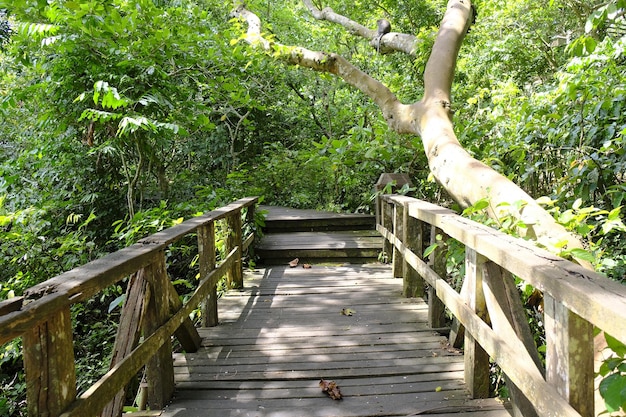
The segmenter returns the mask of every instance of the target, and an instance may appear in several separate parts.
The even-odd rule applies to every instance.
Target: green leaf
[[[116,298],[109,304],[108,311],[109,314],[116,308],[124,303],[125,299],[125,294],[122,294]]]
[[[626,358],[626,345],[618,340],[614,338],[605,332],[605,339],[609,348],[622,358]]]
[[[609,412],[615,412],[621,410],[619,408],[626,409],[626,376],[616,373],[605,378],[600,382],[599,389],[601,395]]]
[[[485,199],[482,199],[475,203],[473,207],[478,211],[478,210],[482,210],[487,208],[488,206],[489,208],[489,201],[486,197]]]
[[[603,362],[603,367],[605,364],[607,372],[603,375],[614,372],[623,362],[622,358],[611,357]]]
[[[590,37],[587,37],[585,40],[585,48],[588,53],[593,53],[596,48],[597,44],[597,42],[594,38]]]
[[[550,197],[546,196],[542,196],[536,200],[537,203],[541,205],[552,206],[557,202],[553,200]]]
[[[607,219],[610,220],[618,220],[620,215],[621,207],[617,207],[609,212]]]
[[[569,252],[569,254],[575,258],[586,261],[590,262],[594,262],[596,261],[596,257],[590,252],[586,250],[579,248],[574,248],[567,252]]]
[[[423,257],[426,258],[439,246],[438,243],[435,243],[431,245],[424,250]]]

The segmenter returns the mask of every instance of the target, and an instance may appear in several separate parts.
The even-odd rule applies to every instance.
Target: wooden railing
[[[243,287],[242,254],[253,242],[254,235],[242,236],[244,213],[246,223],[254,221],[254,209],[258,198],[248,197],[152,235],[131,246],[60,275],[29,289],[24,296],[0,303],[0,345],[22,336],[27,392],[28,415],[56,417],[119,416],[122,410],[126,384],[145,366],[148,404],[152,410],[162,408],[173,393],[174,383],[171,336],[176,336],[184,350],[191,352],[200,348],[200,338],[189,317],[191,312],[201,306],[203,325],[212,326],[218,324],[216,284],[225,275],[229,287]],[[109,372],[80,396],[76,397],[76,377],[70,309],[72,304],[84,301],[130,275]],[[170,244],[192,233],[197,234],[200,276],[200,283],[184,306],[170,281],[166,268],[165,251]],[[226,256],[216,268],[215,222],[223,219],[227,226]]]
[[[516,415],[531,416],[579,416],[590,417],[594,415],[594,325],[626,344],[626,287],[536,247],[530,242],[515,238],[462,217],[450,210],[409,197],[386,195],[380,197],[377,228],[385,238],[385,252],[392,254],[394,276],[404,278],[404,292],[407,297],[427,295],[429,306],[429,324],[434,328],[443,328],[445,309],[455,318],[450,333],[451,344],[464,347],[466,385],[473,397],[489,396],[489,374],[490,358],[499,365],[506,377]],[[514,275],[542,291],[544,299],[544,323],[546,344],[545,367],[539,356],[515,282]],[[465,247],[465,274],[461,290],[457,291],[447,282],[446,251],[448,238],[456,240]],[[440,242],[425,260],[423,254],[425,249],[436,242]]]

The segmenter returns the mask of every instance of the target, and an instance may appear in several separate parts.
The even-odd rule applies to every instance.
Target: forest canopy
[[[0,260],[0,300],[22,294],[26,288],[199,213],[247,195],[260,195],[267,204],[365,213],[373,211],[373,185],[382,172],[407,172],[414,184],[416,197],[463,210],[435,180],[420,136],[390,130],[389,121],[374,101],[338,77],[284,63],[274,54],[245,42],[248,23],[232,13],[238,3],[210,0],[0,0]],[[625,0],[475,1],[477,16],[460,49],[453,80],[449,111],[456,136],[469,155],[515,183],[550,212],[557,223],[583,239],[583,247],[569,248],[563,242],[550,242],[552,251],[582,260],[617,281],[626,274],[626,252],[621,210],[626,194],[626,116]],[[424,73],[447,4],[433,0],[360,2],[286,0],[273,2],[249,0],[245,7],[260,18],[262,38],[274,44],[335,53],[386,87],[401,103],[417,103],[424,95]],[[89,367],[91,353],[106,366],[106,354],[88,345],[115,335],[106,324],[123,289],[115,289],[72,313],[85,322],[84,365]],[[393,33],[411,35],[414,43],[407,55],[388,47],[386,39],[377,44],[337,23],[315,18],[310,8],[327,8],[375,33],[378,18],[389,20]],[[17,343],[0,349],[0,389],[15,397],[0,401],[0,415],[20,415],[21,381],[12,375],[21,366]],[[465,213],[511,232],[525,227],[521,218],[489,219],[483,214],[493,208],[487,192],[482,200],[474,201]],[[192,259],[182,246],[172,252],[168,261],[192,284],[195,278]],[[91,369],[81,374],[83,388],[103,369]]]

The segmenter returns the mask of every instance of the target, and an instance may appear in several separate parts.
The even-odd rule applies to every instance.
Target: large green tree
[[[439,184],[463,207],[471,206],[486,198],[490,201],[489,212],[496,219],[511,217],[519,218],[525,227],[519,233],[547,244],[566,241],[569,248],[582,248],[582,243],[559,223],[548,212],[520,187],[492,168],[471,156],[461,145],[455,134],[452,123],[452,104],[451,91],[457,57],[463,41],[476,16],[475,8],[467,1],[451,0],[448,5],[423,74],[424,93],[420,100],[406,105],[386,86],[375,78],[360,70],[347,59],[339,54],[316,51],[297,46],[287,46],[263,35],[261,20],[242,3],[236,2],[235,14],[247,22],[246,41],[289,63],[336,75],[372,99],[379,107],[390,129],[402,134],[418,135],[421,139],[431,172]],[[304,0],[306,7],[315,19],[328,21],[341,25],[354,34],[371,40],[374,47],[381,51],[396,51],[414,55],[420,39],[413,35],[392,32],[381,37],[377,32],[337,13],[329,7],[320,9],[309,0]]]

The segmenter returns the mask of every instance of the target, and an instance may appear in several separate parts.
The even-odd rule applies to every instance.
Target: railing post
[[[168,289],[169,281],[165,261],[165,254],[161,253],[153,263],[145,267],[145,277],[149,283],[150,293],[143,322],[144,336],[149,336],[169,319],[169,308]],[[146,364],[146,376],[148,383],[148,403],[151,409],[162,409],[170,399],[174,390],[174,376],[171,343],[165,343]]]
[[[594,408],[593,325],[569,310],[561,303],[548,294],[544,294],[544,319],[546,334],[546,381],[555,387],[560,394],[584,417],[590,417],[594,415]]]
[[[392,204],[385,199],[381,197],[381,216],[380,220],[383,227],[390,232],[393,231],[393,221]],[[393,245],[386,237],[383,241],[383,248],[382,246],[384,260],[385,264],[389,262],[389,257],[392,256],[393,250]]]
[[[403,235],[402,239],[406,247],[420,257],[423,252],[423,227],[422,222],[414,218],[409,215],[409,202],[404,202],[403,209],[403,217],[402,221],[403,225]],[[405,261],[403,267],[403,293],[406,298],[420,297],[424,297],[424,279]]]
[[[241,210],[234,210],[227,218],[228,235],[227,240],[227,253],[228,253],[238,246],[239,249],[232,267],[227,276],[228,287],[231,288],[239,289],[243,288],[243,267],[241,259],[242,253],[242,227]]]
[[[394,201],[393,204],[393,233],[395,240],[403,239],[404,233],[404,225],[403,221],[404,217],[404,205]],[[392,265],[393,277],[398,278],[403,278],[404,258],[400,250],[393,243],[392,250]]]
[[[441,328],[445,326],[445,304],[440,300],[436,294],[436,288],[430,286],[428,290],[428,303],[429,307],[428,312],[428,316],[429,326],[432,328]],[[445,279],[447,274],[446,265],[446,250],[439,244],[430,255],[428,263],[431,268],[441,277]],[[432,225],[430,232],[430,244],[432,245],[437,242],[436,235],[440,233],[445,240],[445,236],[441,230],[433,226]]]
[[[51,312],[49,319],[23,334],[23,356],[26,379],[28,415],[32,417],[38,416],[55,417],[60,415],[68,405],[73,402],[76,396],[76,384],[75,365],[70,308],[68,306],[60,310]]]
[[[465,381],[472,398],[487,398],[489,395],[489,356],[468,331],[465,331],[464,351],[465,367]],[[487,320],[488,316],[485,298],[483,288],[483,266],[487,259],[474,250],[466,246],[465,262],[467,286],[467,296],[466,303],[482,320]]]
[[[256,205],[252,204],[247,207],[246,214],[246,218],[245,222],[250,225],[251,228],[253,232],[257,232],[254,230],[255,226],[255,206]]]
[[[209,273],[215,269],[216,260],[215,241],[215,222],[212,221],[197,230],[199,264],[200,276],[200,280],[204,279]],[[217,286],[213,285],[207,298],[201,303],[201,323],[203,327],[210,327],[217,326],[219,321],[217,305]]]
[[[252,204],[247,207],[245,218],[245,221],[243,227],[245,228],[247,224],[250,231],[254,236],[252,243],[254,242],[258,235],[256,227],[255,216],[255,204]],[[249,244],[246,249],[246,254],[250,260],[254,257],[254,246],[253,244]],[[242,228],[242,242],[245,238],[244,244],[245,246],[248,236],[244,236]],[[242,250],[243,253],[243,247]]]

